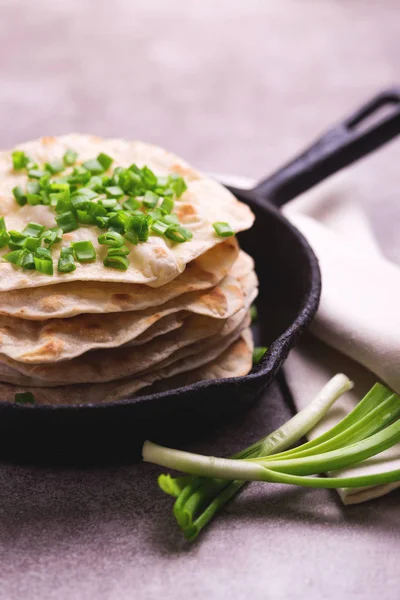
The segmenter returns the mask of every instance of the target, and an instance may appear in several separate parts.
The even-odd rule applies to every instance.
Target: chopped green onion
[[[109,156],[103,153],[101,153],[97,156],[97,160],[102,166],[104,171],[107,171],[110,167],[113,162],[113,159]]]
[[[264,355],[267,351],[267,347],[255,347],[253,351],[253,365],[254,365],[258,364]]]
[[[9,243],[9,235],[6,230],[2,229],[0,231],[0,248],[2,248],[6,247]]]
[[[173,224],[179,225],[179,220],[177,215],[175,214],[167,214],[162,217],[162,220],[170,225],[175,225]]]
[[[23,243],[23,248],[26,248],[27,250],[35,252],[37,250],[41,243],[41,239],[36,237],[26,237]]]
[[[51,228],[43,233],[41,237],[41,238],[45,244],[49,245],[50,248],[53,244],[60,242],[62,240],[63,232],[61,228]]]
[[[39,180],[46,175],[46,171],[36,168],[33,168],[28,171],[28,177],[32,179],[36,179]]]
[[[39,194],[41,190],[40,185],[41,184],[37,181],[30,181],[27,183],[26,190],[27,195],[38,194]]]
[[[75,192],[71,196],[71,204],[75,210],[80,209],[80,210],[85,209],[90,205],[88,204],[94,200],[94,199],[98,198],[98,194],[91,189],[87,188],[81,188]]]
[[[78,223],[75,218],[75,217],[71,211],[68,211],[61,214],[56,217],[56,221],[59,227],[66,233],[76,230],[78,227]]]
[[[35,402],[35,398],[32,392],[22,392],[18,393],[15,393],[15,403],[20,404],[34,404]]]
[[[35,237],[39,238],[45,229],[45,226],[34,222],[30,222],[24,229],[21,233],[27,237]]]
[[[9,233],[9,247],[11,250],[15,250],[22,249],[23,246],[25,241],[26,237],[23,233],[17,231],[11,230],[7,233]]]
[[[122,205],[125,210],[132,211],[136,210],[140,207],[140,203],[136,198],[130,197],[127,200],[122,203]]]
[[[157,184],[157,178],[153,172],[146,166],[144,166],[141,170],[141,176],[144,184],[146,188],[148,188],[153,189]]]
[[[181,177],[173,175],[172,174],[169,178],[169,187],[173,190],[175,194],[178,198],[187,190],[187,186],[185,182]]]
[[[76,268],[73,249],[71,247],[65,248],[61,248],[60,256],[58,262],[58,271],[62,273],[68,273],[74,271]]]
[[[146,192],[143,198],[143,205],[147,208],[151,209],[155,208],[160,198],[158,195],[151,191],[146,191]]]
[[[103,229],[107,227],[108,225],[109,217],[105,216],[98,216],[100,217],[95,217],[95,224],[101,229]]]
[[[117,232],[112,231],[108,231],[108,232],[103,234],[98,237],[98,242],[103,245],[107,245],[111,247],[122,247],[124,244],[124,238]]]
[[[110,247],[107,254],[108,257],[121,256],[125,256],[129,255],[130,251],[128,247],[124,245],[117,247]]]
[[[173,198],[166,197],[168,198],[164,198],[162,203],[160,207],[163,212],[167,214],[170,214],[172,211],[174,207],[174,201],[171,199]]]
[[[151,226],[152,231],[160,235],[164,235],[166,231],[166,230],[171,226],[166,223],[160,220],[156,220]]]
[[[64,170],[64,162],[61,160],[55,160],[51,162],[45,163],[44,168],[52,174],[56,174]]]
[[[35,270],[36,266],[35,265],[34,254],[31,252],[23,252],[21,256],[22,258],[22,265],[21,263],[22,268],[29,270]],[[39,241],[34,238],[29,238],[36,241]]]
[[[34,257],[35,269],[40,273],[48,275],[53,275],[53,263],[52,259],[50,259],[38,253],[41,250],[46,250],[43,248],[38,248]]]
[[[101,176],[97,175],[93,176],[92,176],[88,184],[87,185],[96,192],[100,194],[104,191],[103,188],[104,188]]]
[[[90,181],[91,177],[91,173],[83,166],[75,166],[71,174],[67,177],[67,182],[72,185],[81,185],[79,184],[85,185]]]
[[[119,205],[116,199],[114,198],[105,198],[107,199],[102,199],[99,201],[101,205],[102,206],[108,211],[112,211],[119,207]]]
[[[70,149],[68,149],[63,156],[63,162],[65,166],[72,166],[76,162],[78,155],[74,150]]]
[[[3,259],[17,266],[22,266],[22,259],[23,251],[20,249],[11,252],[2,256]]]
[[[234,232],[228,222],[216,222],[214,224],[213,222],[213,227],[219,237],[229,237],[234,235]]]
[[[178,225],[170,225],[165,232],[165,236],[173,241],[178,243],[182,243],[187,241],[191,239],[194,235],[190,231],[183,227]]]
[[[125,256],[111,256],[107,255],[103,262],[104,266],[121,270],[127,270],[129,265],[129,262]]]
[[[39,194],[27,194],[27,203],[33,206],[42,204],[42,196]]]
[[[72,245],[75,257],[79,262],[91,262],[96,259],[96,253],[93,245],[91,241],[80,241],[76,242],[73,242]]]
[[[90,174],[99,174],[103,173],[105,169],[104,168],[102,164],[96,159],[92,159],[85,161],[82,165],[82,167],[86,169]]]
[[[24,206],[27,202],[27,198],[24,191],[21,186],[15,186],[12,191],[15,198],[15,199],[20,206]]]
[[[22,151],[17,151],[19,150],[12,152],[13,169],[17,170],[21,170],[25,168],[29,163],[29,157]]]
[[[3,215],[1,218],[0,216],[0,230],[2,230],[6,231],[5,217],[4,219]]]
[[[130,241],[135,244],[135,237],[137,240],[142,242],[147,241],[149,233],[149,227],[151,223],[151,218],[147,215],[132,215],[129,219],[126,229],[125,233],[125,237]]]
[[[124,194],[123,190],[118,186],[108,186],[110,187],[106,187],[105,190],[107,196],[113,198],[118,198],[123,196]]]

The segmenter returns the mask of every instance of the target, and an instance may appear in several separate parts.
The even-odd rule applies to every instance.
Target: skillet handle
[[[377,95],[340,123],[331,129],[310,146],[307,150],[266,179],[262,181],[252,190],[258,197],[269,201],[277,206],[281,206],[287,202],[342,168],[347,166],[386,143],[400,133],[400,88],[393,88]],[[371,119],[371,124],[365,123],[383,108],[391,108],[390,112],[378,120]]]

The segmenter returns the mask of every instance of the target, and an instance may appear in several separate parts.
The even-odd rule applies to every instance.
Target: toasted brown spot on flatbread
[[[22,356],[22,359],[37,358],[50,356],[56,358],[64,348],[64,345],[62,341],[54,339],[50,339],[50,340],[43,344],[40,348],[35,350],[34,352],[30,352],[26,353]]]
[[[193,181],[198,179],[201,177],[190,168],[183,165],[179,163],[174,163],[171,168],[171,171],[185,178],[189,181]]]
[[[44,298],[40,299],[39,304],[40,308],[44,311],[48,313],[50,313],[58,310],[62,308],[63,306],[63,302],[61,298],[57,295],[51,295]]]
[[[176,212],[180,221],[183,223],[189,223],[197,220],[198,214],[196,207],[190,204],[182,204],[177,207]]]

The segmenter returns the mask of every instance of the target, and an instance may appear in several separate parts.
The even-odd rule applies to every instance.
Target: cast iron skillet
[[[143,396],[107,404],[51,407],[38,405],[30,407],[0,402],[0,454],[18,460],[55,462],[110,461],[129,458],[140,451],[143,440],[147,438],[164,443],[176,442],[184,429],[192,438],[198,428],[204,432],[204,427],[229,412],[244,408],[256,399],[276,375],[291,348],[316,313],[320,296],[321,282],[317,259],[303,235],[281,215],[277,208],[330,175],[383,145],[400,132],[400,90],[391,90],[380,94],[342,122],[331,129],[302,154],[249,191],[231,188],[235,195],[250,206],[256,217],[254,228],[238,236],[241,246],[254,257],[260,283],[259,306],[258,341],[270,348],[261,362],[246,377],[201,382],[168,392]],[[389,107],[391,113],[372,123],[380,110]]]

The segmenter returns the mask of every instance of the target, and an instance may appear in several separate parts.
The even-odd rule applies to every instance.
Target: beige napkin
[[[356,190],[345,177],[337,175],[288,204],[284,209],[285,214],[305,235],[319,259],[323,281],[320,307],[310,330],[312,334],[304,337],[300,345],[291,352],[285,366],[286,375],[297,409],[303,408],[336,372],[344,372],[355,382],[355,388],[341,399],[318,426],[310,434],[310,438],[317,436],[345,416],[376,381],[381,380],[400,394],[400,268],[383,257],[356,196]],[[359,466],[337,472],[341,476],[360,474],[376,471],[400,469],[400,444],[394,448]],[[339,490],[340,498],[347,504],[356,503],[380,496],[400,485],[394,484],[365,488]],[[238,186],[252,186],[248,180],[228,180]]]

